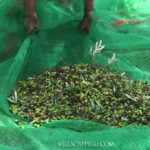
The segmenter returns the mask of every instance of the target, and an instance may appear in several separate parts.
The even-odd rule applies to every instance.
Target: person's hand
[[[24,24],[28,31],[28,34],[30,34],[35,28],[38,32],[40,28],[40,23],[36,13],[35,12],[33,13],[28,13],[30,14],[26,15],[26,18]]]
[[[84,16],[83,20],[82,21],[80,26],[80,30],[83,30],[87,32],[88,34],[92,29],[92,16]]]

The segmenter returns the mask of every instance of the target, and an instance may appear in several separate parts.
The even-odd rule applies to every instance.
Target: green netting
[[[132,79],[150,81],[150,42],[150,4],[149,0],[95,0],[95,9],[92,32],[88,35],[78,32],[78,28],[83,15],[83,0],[37,0],[36,3],[37,12],[41,22],[41,29],[39,35],[34,35],[28,36],[23,24],[25,16],[24,6],[22,0],[1,0],[0,3],[0,104],[0,149],[3,150],[36,150],[83,149],[92,149],[127,150],[150,150],[150,127],[131,126],[120,128],[115,128],[96,123],[79,120],[53,121],[39,128],[35,128],[28,124],[25,129],[21,130],[13,121],[18,117],[10,114],[7,101],[7,97],[17,81],[33,74],[38,73],[48,68],[53,68],[57,65],[65,63],[70,64],[81,63],[90,63],[89,51],[90,47],[95,45],[95,42],[101,39],[106,46],[104,50],[95,57],[96,64],[103,65],[107,64],[107,60],[115,53],[117,58],[119,66],[111,65],[115,70],[119,70],[128,73]],[[125,23],[119,23],[119,22],[128,21]],[[63,143],[63,147],[59,145]]]

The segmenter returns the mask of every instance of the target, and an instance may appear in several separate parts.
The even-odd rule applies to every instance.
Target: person
[[[35,5],[35,0],[24,0],[25,8],[25,12],[26,10],[25,15],[26,13],[25,17],[26,16],[24,24],[27,29],[29,35],[34,29],[40,30],[40,22],[36,12]],[[89,33],[91,31],[92,27],[92,21],[94,0],[84,0],[84,16],[81,22],[80,29],[83,30],[87,31]]]

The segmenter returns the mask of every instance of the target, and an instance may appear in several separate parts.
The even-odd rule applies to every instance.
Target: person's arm
[[[25,8],[26,19],[25,20],[25,26],[27,29],[29,34],[35,29],[39,30],[40,27],[39,20],[36,13],[35,6],[35,0],[24,0]]]
[[[85,30],[89,33],[91,31],[92,27],[92,20],[93,12],[94,0],[84,0],[84,17],[82,21],[80,29],[83,30]]]
[[[35,0],[26,0],[24,1],[26,10],[26,15],[28,15],[30,13],[34,13],[35,11]]]
[[[84,0],[84,3],[85,13],[89,12],[92,13],[93,11],[94,0]]]

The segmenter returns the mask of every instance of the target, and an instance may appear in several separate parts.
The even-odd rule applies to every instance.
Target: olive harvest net
[[[83,15],[84,6],[83,4],[83,0],[36,0],[36,8],[40,21],[41,26],[39,34],[28,35],[24,26],[25,12],[25,8],[22,0],[0,0],[0,150],[58,150],[65,149],[72,150],[77,149],[85,150],[89,149],[114,150],[150,150],[150,126],[140,126],[132,125],[120,128],[116,128],[97,123],[91,121],[75,120],[68,120],[52,121],[47,124],[42,125],[40,128],[36,128],[29,124],[25,129],[20,129],[14,121],[17,117],[24,122],[24,119],[10,113],[7,98],[17,81],[24,79],[31,75],[38,73],[48,68],[53,68],[58,65],[63,63],[68,64],[72,64],[83,63],[90,64],[89,50],[91,46],[95,46],[96,41],[102,40],[105,47],[102,51],[95,56],[95,63],[102,66],[108,64],[108,59],[112,57],[114,52],[119,65],[112,64],[111,67],[115,70],[119,70],[128,74],[133,80],[143,80],[149,82],[150,80],[150,0],[95,0],[94,7],[93,29],[89,35],[88,35],[83,32],[78,32],[78,28]]]

